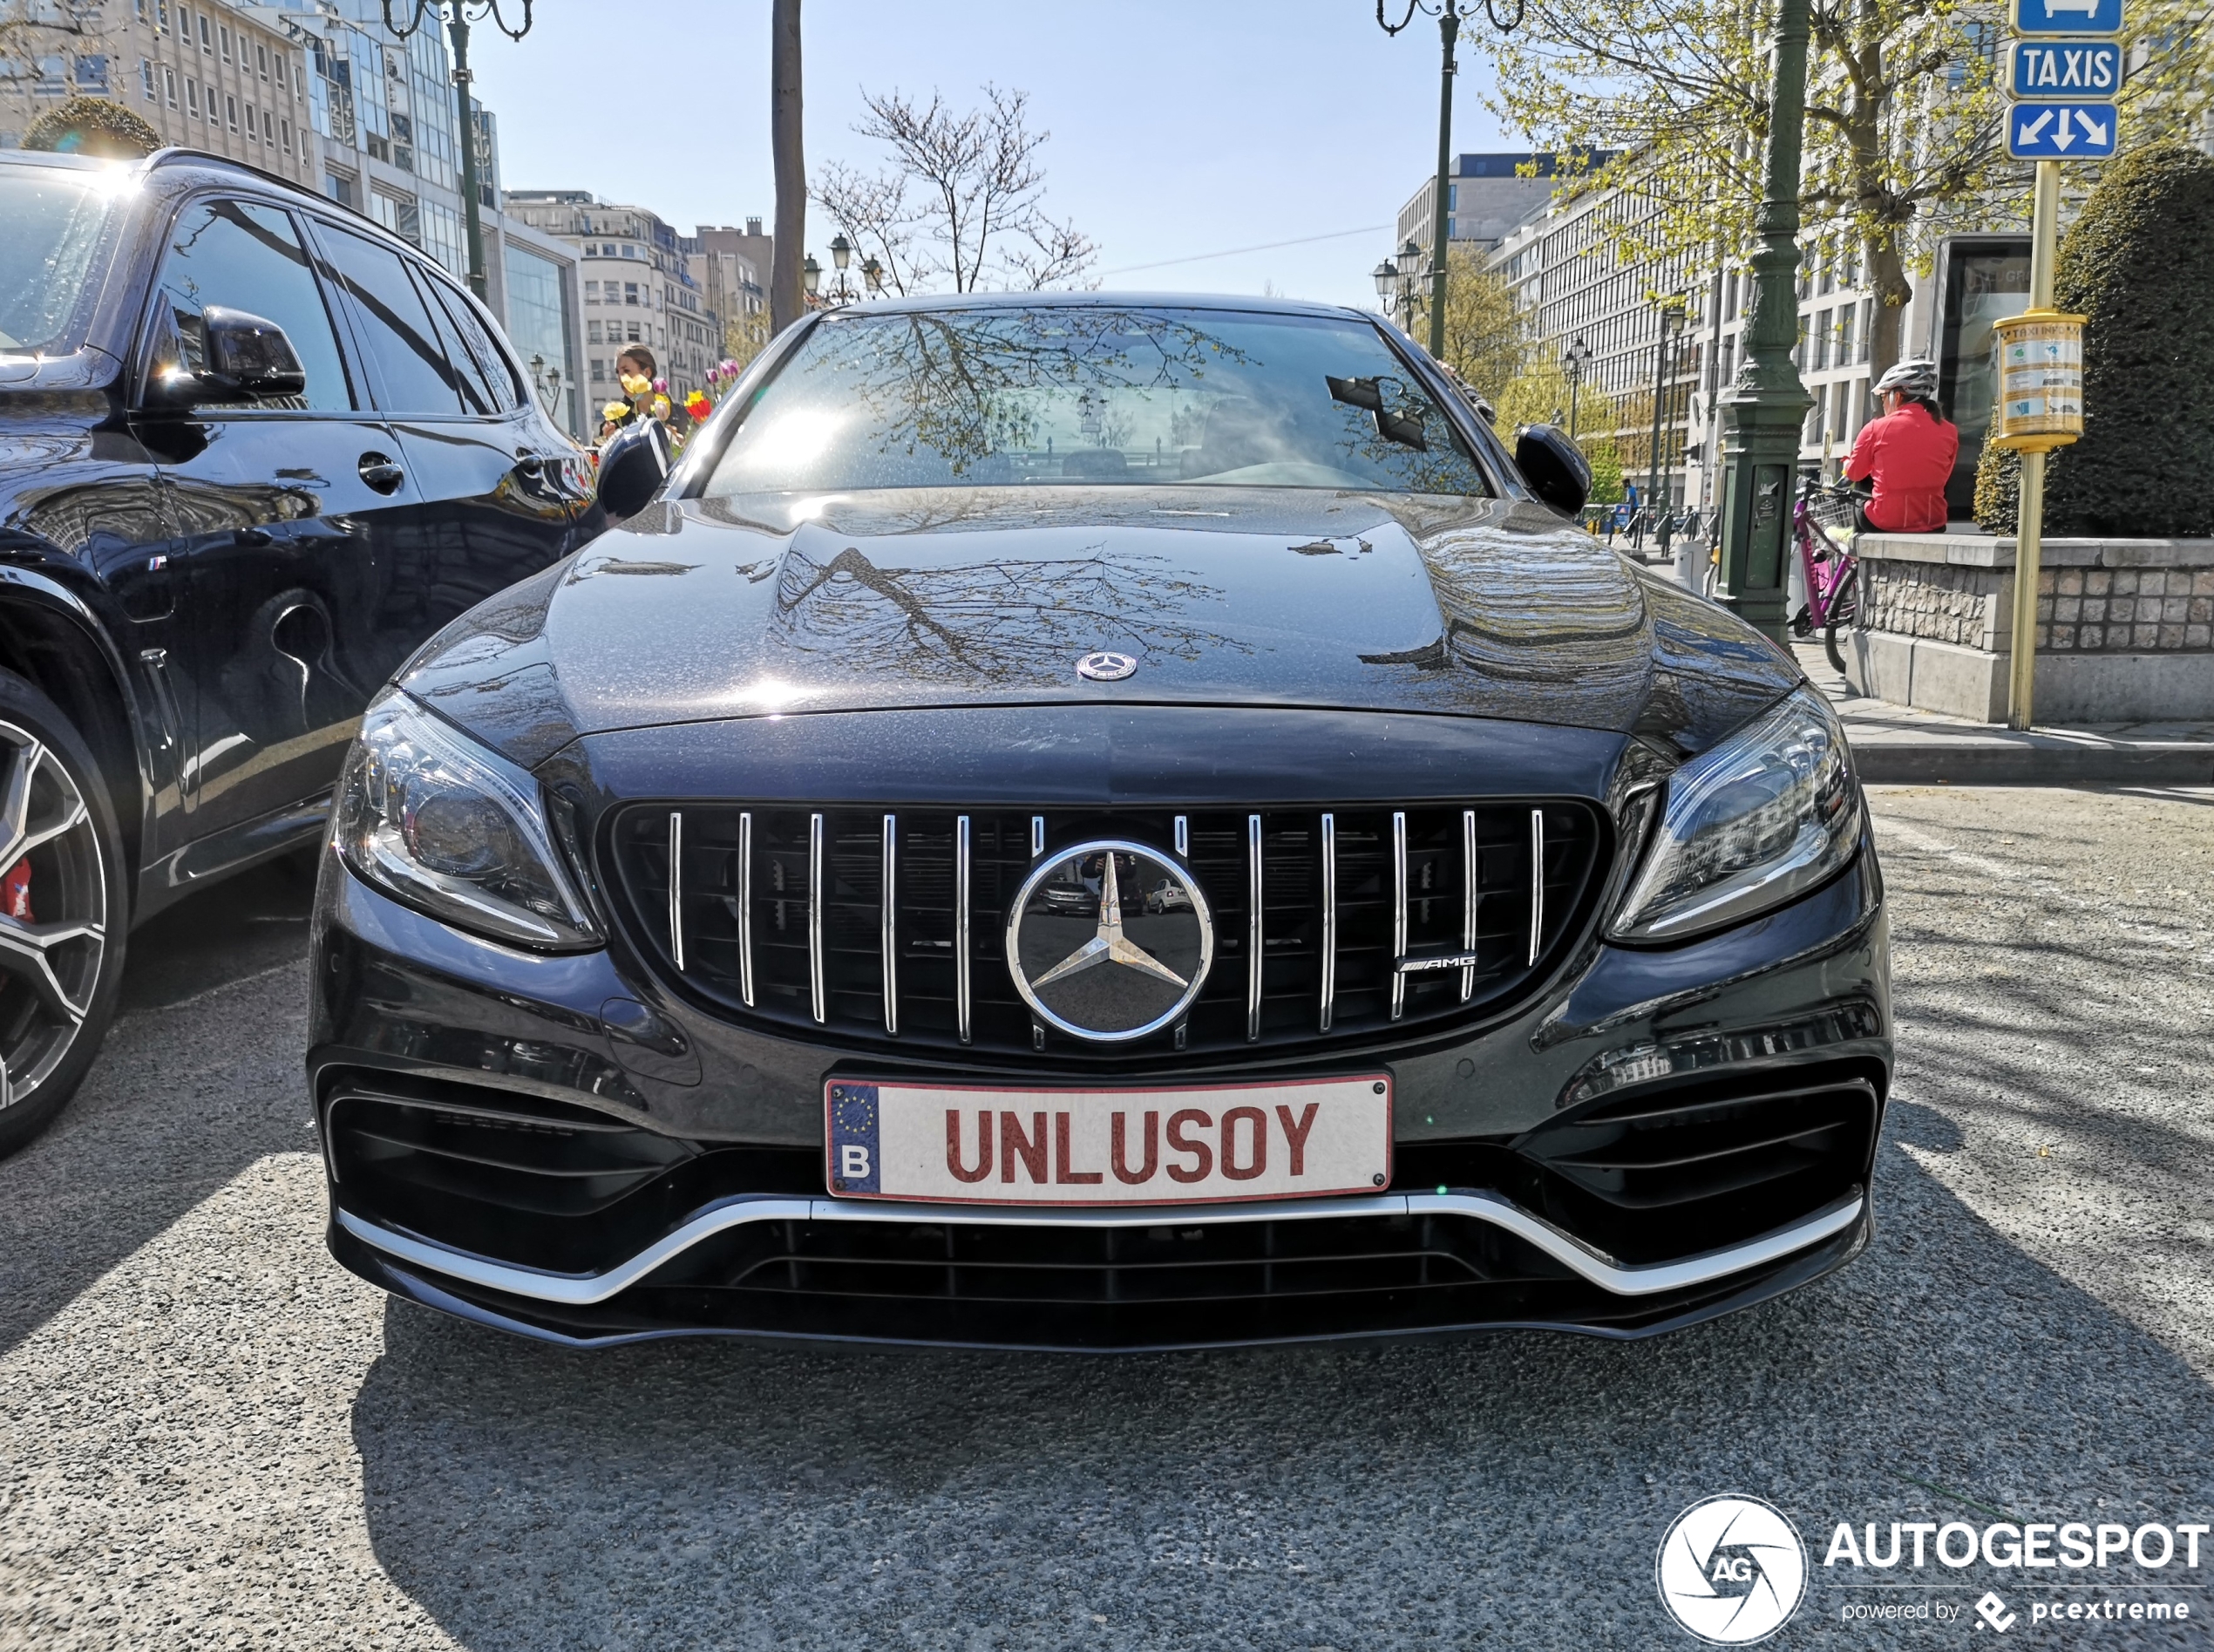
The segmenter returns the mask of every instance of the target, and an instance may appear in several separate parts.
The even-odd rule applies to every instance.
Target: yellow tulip
[[[606,404],[602,410],[603,419],[608,422],[620,421],[632,411],[625,401],[616,400]]]
[[[635,398],[647,394],[651,389],[651,381],[645,376],[634,373],[626,373],[621,377],[621,386],[628,396]]]

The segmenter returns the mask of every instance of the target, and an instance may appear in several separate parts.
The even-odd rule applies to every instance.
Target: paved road
[[[126,1019],[61,1129],[0,1169],[0,1647],[649,1648],[1688,1647],[1655,1607],[1652,1560],[1660,1531],[1691,1500],[1728,1488],[1762,1493],[1790,1512],[1817,1549],[1809,1603],[1772,1645],[1959,1642],[1969,1627],[1840,1625],[1854,1599],[1970,1601],[1991,1576],[1947,1592],[1851,1593],[1817,1561],[1835,1521],[2206,1520],[2214,1504],[2214,1212],[2208,1192],[2214,988],[2214,795],[1897,790],[1877,799],[1897,922],[1902,1074],[1878,1171],[1883,1228],[1871,1255],[1832,1281],[1724,1322],[1635,1347],[1525,1334],[1443,1344],[1108,1360],[812,1352],[706,1343],[578,1355],[502,1339],[387,1302],[328,1263],[298,1070],[302,890],[276,874],[139,937]],[[2201,1607],[2188,1632],[2100,1625],[2098,1645],[2204,1645],[2214,1596],[2171,1568],[2151,1576]],[[2006,1643],[2047,1643],[2024,1612]]]

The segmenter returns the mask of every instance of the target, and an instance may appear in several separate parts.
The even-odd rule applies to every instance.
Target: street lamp
[[[1573,340],[1563,355],[1563,371],[1568,380],[1571,393],[1568,414],[1568,433],[1572,442],[1577,434],[1579,391],[1585,370],[1594,352],[1584,339],[1579,337]]]
[[[816,296],[819,289],[821,276],[821,267],[812,252],[806,255],[802,267],[803,290],[809,298]]]
[[[1654,410],[1647,504],[1650,512],[1660,494],[1661,462],[1660,444],[1667,371],[1673,345],[1686,324],[1688,316],[1688,296],[1678,291],[1660,300],[1660,331],[1657,338],[1654,388]]]
[[[1717,600],[1779,645],[1785,643],[1785,547],[1801,425],[1811,403],[1793,359],[1798,326],[1794,272],[1799,260],[1800,183],[1810,0],[1778,0],[1772,41],[1773,74],[1762,201],[1755,221],[1759,244],[1750,261],[1755,276],[1752,302],[1744,330],[1745,362],[1735,384],[1723,394],[1725,475],[1722,494],[1722,559]]]
[[[1450,215],[1451,112],[1453,78],[1457,72],[1455,46],[1461,20],[1459,0],[1436,0],[1442,51],[1436,175],[1431,241],[1430,350],[1434,358],[1443,359]],[[1391,37],[1409,27],[1417,10],[1430,10],[1425,0],[1409,0],[1400,24],[1394,25],[1385,20],[1384,0],[1377,0],[1377,23]],[[1513,0],[1512,21],[1501,23],[1497,0],[1484,0],[1487,13],[1503,35],[1521,22],[1526,0]]]
[[[520,28],[509,28],[500,10],[501,0],[411,0],[412,13],[404,27],[394,21],[394,8],[398,0],[382,0],[382,18],[386,30],[402,41],[420,30],[430,17],[441,16],[448,34],[453,65],[452,73],[459,121],[458,142],[461,152],[462,189],[471,290],[481,300],[488,299],[480,212],[480,187],[477,166],[477,132],[469,90],[472,78],[467,58],[470,24],[465,5],[477,3],[479,22],[488,18],[510,39],[519,41],[531,31],[533,0],[521,0],[522,19]]]
[[[884,273],[882,266],[875,256],[872,255],[864,263],[862,272],[867,291],[871,296],[881,296],[884,289]]]
[[[1401,305],[1402,327],[1410,330],[1419,298],[1418,279],[1423,256],[1422,248],[1409,236],[1396,255],[1398,295]]]
[[[838,274],[837,283],[831,301],[837,305],[850,303],[856,296],[850,286],[846,275],[853,251],[852,245],[841,231],[834,237],[830,248],[834,267]]]
[[[556,409],[560,393],[561,370],[558,364],[550,365],[546,363],[542,353],[534,353],[529,364],[534,386],[548,416],[558,418]]]
[[[1378,297],[1388,316],[1396,309],[1395,297],[1399,278],[1397,270],[1391,260],[1386,259],[1380,262],[1371,274]]]

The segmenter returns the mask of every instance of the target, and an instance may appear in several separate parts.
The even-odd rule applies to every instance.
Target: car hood
[[[919,490],[657,503],[557,567],[482,605],[433,640],[402,675],[403,686],[527,765],[581,734],[685,722],[871,709],[1102,703],[1334,708],[1512,720],[1643,735],[1676,756],[1702,749],[1800,680],[1790,658],[1721,609],[1650,574],[1542,507],[1524,502],[1281,489]],[[1076,665],[1096,649],[1129,655],[1137,670],[1120,682],[1086,681]]]

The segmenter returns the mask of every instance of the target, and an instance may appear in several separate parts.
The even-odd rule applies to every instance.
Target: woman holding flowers
[[[665,380],[657,377],[655,360],[649,348],[635,344],[627,348],[617,358],[617,375],[623,391],[622,398],[609,401],[602,409],[603,422],[599,435],[602,442],[622,428],[641,418],[652,418],[668,425],[673,413]]]

